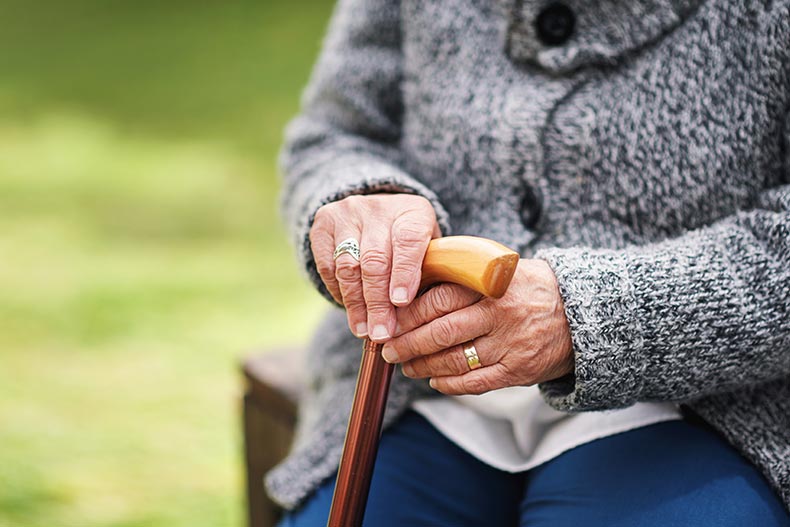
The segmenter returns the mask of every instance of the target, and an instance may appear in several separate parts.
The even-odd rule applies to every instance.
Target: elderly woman
[[[402,366],[393,383],[366,518],[367,526],[659,526],[788,526],[790,492],[790,1],[700,0],[340,0],[301,112],[289,128],[284,155],[284,210],[304,266],[320,292],[346,309],[330,312],[311,347],[311,386],[293,451],[266,479],[270,495],[289,510],[283,525],[320,526],[326,521],[360,354],[359,336],[384,343],[384,359]],[[441,285],[416,299],[422,256],[431,237],[466,233],[494,239],[519,251],[522,258],[506,296],[486,300],[459,286]],[[334,260],[335,247],[349,239],[361,249],[359,262],[347,250]],[[464,352],[479,358],[482,368],[471,369]]]

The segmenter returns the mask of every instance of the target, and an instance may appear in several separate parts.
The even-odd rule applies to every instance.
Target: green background
[[[235,526],[243,524],[243,512],[238,359],[254,350],[306,340],[326,305],[301,277],[278,218],[276,158],[285,122],[296,112],[300,93],[319,47],[331,6],[328,0],[136,1],[0,1],[0,526],[49,527],[72,526]]]

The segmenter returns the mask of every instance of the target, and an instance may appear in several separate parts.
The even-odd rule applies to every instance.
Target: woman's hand
[[[351,196],[321,207],[316,214],[310,233],[311,247],[318,271],[330,294],[346,308],[349,326],[357,337],[369,336],[373,341],[384,342],[394,334],[396,323],[394,307],[407,305],[415,298],[420,282],[422,261],[430,240],[441,235],[433,208],[428,200],[419,196],[404,194],[377,194],[362,196]],[[337,245],[348,238],[354,238],[359,242],[361,256],[358,262],[350,254],[342,254],[334,261],[333,254]]]
[[[507,293],[500,299],[486,298],[461,286],[446,284],[431,289],[409,306],[397,309],[398,335],[386,344],[383,351],[386,360],[402,364],[404,375],[416,378],[431,377],[431,387],[448,395],[477,394],[504,387],[530,385],[558,378],[573,371],[573,358],[570,332],[557,282],[552,270],[545,261],[521,259]],[[463,351],[464,343],[473,342],[482,367],[471,371]]]

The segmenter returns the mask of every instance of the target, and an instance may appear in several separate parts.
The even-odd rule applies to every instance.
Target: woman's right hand
[[[357,337],[368,337],[375,342],[386,342],[394,334],[396,322],[394,307],[406,306],[415,298],[420,284],[422,261],[430,240],[441,235],[433,208],[428,200],[420,196],[405,194],[354,195],[325,205],[317,211],[310,233],[311,247],[318,271],[331,296],[346,308],[349,326]],[[359,241],[361,257],[358,262],[347,252],[334,260],[332,255],[337,245],[348,238],[354,238]]]

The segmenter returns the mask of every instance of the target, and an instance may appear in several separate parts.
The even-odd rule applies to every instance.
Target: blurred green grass
[[[296,4],[283,0],[183,1],[0,1],[0,361],[0,526],[38,527],[235,526],[243,522],[237,359],[251,349],[306,340],[324,305],[299,274],[276,214],[276,155],[284,123],[297,109],[299,95],[317,51],[332,4],[327,0],[307,0]]]

